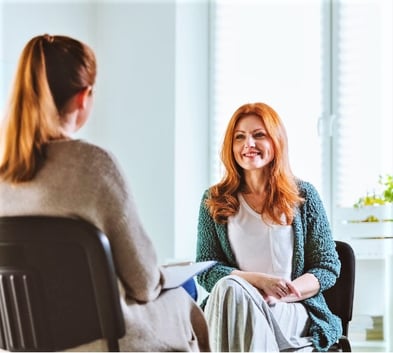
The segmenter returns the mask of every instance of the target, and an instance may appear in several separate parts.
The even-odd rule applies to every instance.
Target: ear
[[[89,86],[77,93],[76,98],[77,106],[79,109],[83,109],[86,108],[87,100],[89,96],[92,92],[92,88],[93,87]]]

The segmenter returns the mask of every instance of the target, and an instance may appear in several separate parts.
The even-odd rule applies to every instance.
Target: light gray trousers
[[[312,351],[311,338],[307,336],[309,317],[305,308],[301,303],[285,303],[279,302],[272,306],[268,305],[256,288],[240,277],[231,275],[223,278],[217,282],[210,295],[205,308],[205,315],[208,323],[211,347],[214,352],[254,352],[303,351]]]

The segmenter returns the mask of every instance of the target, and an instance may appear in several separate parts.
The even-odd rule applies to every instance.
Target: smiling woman
[[[198,281],[210,294],[202,304],[209,325],[211,345],[214,351],[275,351],[292,350],[300,348],[311,351],[315,347],[321,351],[327,350],[341,334],[340,319],[331,313],[322,295],[322,291],[333,285],[339,273],[340,265],[324,207],[316,190],[311,184],[295,177],[290,168],[285,127],[277,113],[265,103],[242,104],[233,114],[225,133],[221,154],[225,172],[220,182],[212,186],[204,193],[199,214],[197,261],[215,260],[216,264],[198,277]]]

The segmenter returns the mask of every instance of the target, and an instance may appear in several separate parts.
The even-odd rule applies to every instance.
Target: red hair
[[[282,215],[285,215],[285,224],[291,224],[293,220],[296,206],[303,201],[299,193],[296,180],[291,170],[289,162],[287,134],[284,126],[278,114],[269,105],[262,103],[250,103],[241,106],[236,110],[228,124],[225,134],[221,152],[221,157],[225,170],[225,174],[221,181],[210,188],[209,196],[205,202],[214,220],[219,223],[226,223],[229,216],[234,215],[239,209],[238,193],[246,190],[243,170],[236,162],[233,152],[233,148],[234,132],[239,120],[245,116],[254,115],[259,117],[264,125],[267,133],[272,141],[274,152],[274,160],[265,168],[269,168],[269,179],[266,184],[266,198],[261,214],[278,224],[283,224]]]

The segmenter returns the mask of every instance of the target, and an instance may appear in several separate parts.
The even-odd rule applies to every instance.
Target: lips
[[[247,157],[251,158],[261,155],[261,154],[262,153],[258,152],[254,151],[256,152],[248,152],[243,154],[244,157]]]

